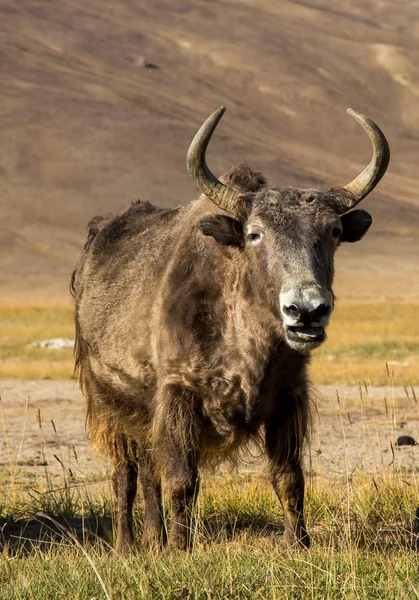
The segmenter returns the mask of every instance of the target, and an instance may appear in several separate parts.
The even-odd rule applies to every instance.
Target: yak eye
[[[261,240],[262,236],[263,235],[259,232],[251,232],[247,234],[247,238],[250,242],[255,243],[259,242]]]
[[[341,233],[341,228],[337,227],[336,227],[332,229],[332,236],[336,239],[338,239],[340,237]]]

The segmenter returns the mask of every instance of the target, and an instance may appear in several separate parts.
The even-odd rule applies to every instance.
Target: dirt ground
[[[322,386],[317,391],[317,412],[311,444],[305,456],[305,469],[314,479],[320,477],[332,480],[363,472],[374,476],[395,475],[414,480],[419,470],[419,446],[397,446],[396,441],[399,436],[408,434],[419,441],[419,409],[414,390],[396,387],[359,388],[341,385],[338,391],[332,386]],[[39,485],[47,470],[51,477],[62,477],[64,467],[67,474],[79,481],[107,480],[109,465],[95,458],[90,450],[85,428],[85,411],[84,400],[75,382],[44,380],[4,380],[0,383],[1,401],[0,411],[3,433],[0,439],[0,472],[3,485],[8,485],[11,478],[23,485],[33,480]],[[240,473],[260,472],[264,464],[263,459],[256,457],[253,461],[240,467]]]

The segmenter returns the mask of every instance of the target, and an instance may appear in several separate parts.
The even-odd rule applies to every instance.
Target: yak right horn
[[[187,158],[187,168],[190,175],[195,181],[202,192],[214,203],[222,209],[235,217],[239,216],[237,200],[240,195],[240,192],[219,181],[217,177],[211,172],[206,163],[206,150],[209,142],[214,132],[226,109],[225,105],[221,107],[208,117],[196,134],[188,149]]]

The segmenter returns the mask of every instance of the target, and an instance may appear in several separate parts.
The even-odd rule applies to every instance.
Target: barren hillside
[[[212,143],[208,160],[218,175],[235,163],[246,160],[265,172],[273,183],[327,186],[348,183],[370,159],[370,145],[361,128],[345,114],[347,106],[370,115],[385,130],[393,153],[389,173],[364,204],[374,215],[374,228],[362,243],[339,251],[337,288],[340,296],[419,296],[417,231],[419,223],[418,172],[419,142],[419,6],[416,1],[330,0],[215,0],[207,3],[202,0],[58,0],[0,0],[0,206],[1,298],[19,298],[26,301],[68,302],[68,277],[81,250],[87,222],[93,214],[120,211],[139,196],[162,205],[181,204],[197,194],[185,170],[185,157],[188,144],[201,121],[223,102],[229,109]]]

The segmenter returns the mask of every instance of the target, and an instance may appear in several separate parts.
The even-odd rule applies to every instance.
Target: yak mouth
[[[325,328],[321,326],[289,326],[285,328],[286,339],[289,345],[294,349],[301,352],[306,352],[316,348],[325,341],[326,337]]]

